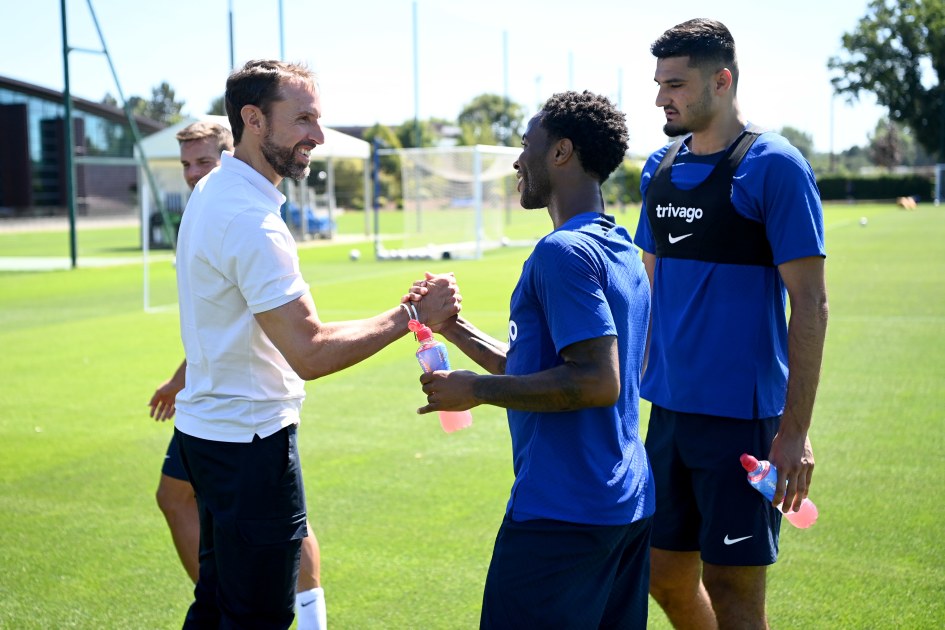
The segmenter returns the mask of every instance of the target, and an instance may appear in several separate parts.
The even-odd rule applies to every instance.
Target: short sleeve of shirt
[[[223,267],[239,289],[253,314],[264,312],[281,306],[307,293],[309,289],[300,272],[297,251],[293,240],[281,218],[272,213],[259,214],[247,212],[236,216],[227,230],[225,252],[232,252],[232,257],[221,262]]]
[[[825,255],[823,213],[814,173],[799,151],[777,134],[766,133],[761,136],[746,156],[733,178],[732,201],[738,211],[749,218],[763,222],[776,265],[800,258]]]
[[[556,352],[574,343],[603,336],[616,335],[616,329],[611,311],[605,296],[603,282],[606,282],[606,272],[603,265],[590,248],[571,232],[552,233],[537,246],[533,254],[534,289],[543,309]]]

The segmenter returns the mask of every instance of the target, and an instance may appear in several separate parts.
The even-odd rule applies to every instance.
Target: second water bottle
[[[773,498],[777,483],[777,469],[769,462],[765,460],[759,460],[753,456],[746,453],[740,457],[740,462],[748,474],[748,482],[771,502]],[[802,503],[801,508],[797,513],[792,510],[782,511],[783,516],[797,528],[808,528],[815,522],[818,516],[818,508],[806,497]]]

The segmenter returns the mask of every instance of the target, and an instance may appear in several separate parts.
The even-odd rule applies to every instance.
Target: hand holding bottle
[[[748,474],[748,482],[771,502],[773,499],[777,484],[777,469],[769,462],[765,460],[759,460],[746,453],[740,456],[740,462]],[[786,519],[798,528],[808,528],[817,520],[819,513],[817,507],[806,497],[802,502],[800,510],[796,512],[790,509],[785,512],[783,503],[779,508]]]
[[[416,353],[417,359],[424,372],[428,374],[438,370],[449,370],[450,368],[446,346],[441,342],[435,339],[430,328],[411,318],[408,325],[410,330],[414,332],[420,345]],[[470,410],[458,411],[452,411],[438,410],[442,429],[447,432],[453,432],[470,426],[473,421]]]

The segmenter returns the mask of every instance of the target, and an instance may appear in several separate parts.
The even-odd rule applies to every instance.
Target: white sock
[[[297,630],[327,630],[326,606],[323,588],[319,587],[310,590],[297,593],[296,600]]]

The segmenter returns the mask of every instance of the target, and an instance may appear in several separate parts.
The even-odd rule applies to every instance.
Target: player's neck
[[[588,212],[594,212],[603,213],[605,210],[599,182],[586,176],[575,180],[564,186],[559,185],[553,193],[548,207],[548,211],[555,229],[559,228],[574,216]]]
[[[724,151],[735,141],[745,128],[746,122],[736,107],[715,120],[704,129],[693,133],[689,141],[689,150],[696,155],[707,155]]]

